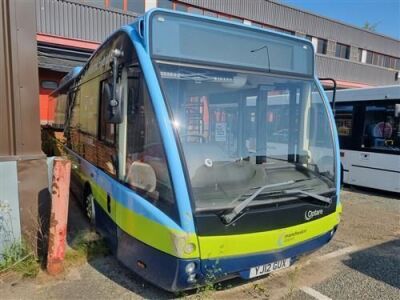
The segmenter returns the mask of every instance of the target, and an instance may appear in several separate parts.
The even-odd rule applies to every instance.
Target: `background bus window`
[[[336,108],[336,115],[335,117],[338,134],[340,136],[350,136],[352,135],[353,125],[353,105],[347,105],[343,106],[341,105],[337,105]]]
[[[365,107],[365,120],[364,124],[363,147],[372,149],[393,151],[400,152],[400,131],[399,116],[396,116],[395,111],[395,104],[389,104],[387,105],[369,105]]]
[[[310,109],[311,113],[309,128],[310,130],[310,145],[317,147],[324,147],[326,144],[326,140],[328,136],[332,136],[331,135],[330,123],[323,121],[327,118],[326,113],[325,105],[318,100],[316,102],[313,98],[313,104]],[[313,93],[317,92],[316,88]]]

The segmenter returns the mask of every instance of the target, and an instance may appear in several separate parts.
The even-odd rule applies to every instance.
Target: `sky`
[[[400,0],[278,0],[278,2],[292,6],[334,19],[356,26],[362,27],[367,21],[371,24],[376,24],[376,32],[395,38],[400,40]]]

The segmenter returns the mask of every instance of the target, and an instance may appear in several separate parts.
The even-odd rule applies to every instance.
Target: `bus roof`
[[[97,48],[85,64],[85,65],[73,68],[61,81],[59,87],[50,94],[55,96],[66,91],[74,82],[82,74],[89,64],[91,60],[97,52],[102,51],[104,45],[113,37],[115,33],[122,31],[127,28],[131,28],[138,32],[140,36],[144,39],[144,45],[148,52],[149,51],[147,43],[148,43],[149,33],[150,27],[148,23],[151,15],[166,14],[182,18],[192,18],[193,20],[197,20],[205,22],[210,21],[216,22],[217,24],[233,26],[233,31],[240,29],[267,34],[273,37],[294,41],[303,46],[306,45],[313,47],[312,43],[305,38],[289,35],[288,34],[274,31],[264,28],[260,28],[244,24],[240,24],[232,21],[223,20],[211,17],[204,16],[165,9],[156,8],[148,11],[143,15],[139,17],[133,22],[118,29],[112,34],[104,40],[102,44]],[[304,73],[314,74],[314,66],[313,57],[311,57],[311,61],[308,63],[311,69]],[[144,31],[144,36],[142,36],[143,33],[140,24],[143,23],[146,28]],[[273,51],[269,50],[268,56],[274,56]],[[278,61],[284,61],[278,52]],[[306,61],[304,59],[296,59],[297,63]],[[168,45],[173,44],[168,38],[166,44]],[[215,28],[215,24],[211,24],[211,28]],[[271,65],[269,62],[269,69],[271,69]],[[254,49],[258,51],[263,49]]]
[[[149,54],[154,58],[162,60],[175,60],[181,62],[191,63],[195,62],[230,67],[252,69],[256,71],[287,74],[306,77],[314,77],[314,53],[312,43],[308,40],[244,24],[198,15],[160,9],[155,9],[146,13],[147,38],[149,38],[148,47]]]
[[[400,99],[400,85],[392,85],[388,86],[384,86],[365,88],[350,89],[340,90],[336,91],[335,101],[338,102],[363,101],[381,100]],[[332,101],[332,91],[327,91],[326,93],[329,101]]]

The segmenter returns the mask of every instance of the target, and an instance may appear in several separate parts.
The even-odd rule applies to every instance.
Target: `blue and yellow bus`
[[[57,100],[56,125],[64,128],[67,149],[73,162],[72,192],[80,194],[87,214],[121,263],[155,285],[170,291],[192,289],[205,283],[235,277],[249,279],[290,266],[302,255],[317,249],[330,241],[339,223],[341,211],[339,196],[339,152],[335,122],[328,102],[315,74],[313,45],[307,40],[245,25],[194,15],[158,9],[147,12],[134,23],[123,27],[108,38],[92,56],[86,65],[68,75],[53,94]]]

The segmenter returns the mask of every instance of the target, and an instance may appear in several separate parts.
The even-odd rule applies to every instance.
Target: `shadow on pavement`
[[[136,295],[140,295],[146,299],[172,299],[177,298],[177,295],[170,293],[159,288],[146,281],[134,273],[123,266],[118,262],[114,256],[107,256],[107,257],[95,259],[88,262],[91,266],[110,280],[124,288],[130,291]]]
[[[400,196],[399,193],[392,192],[380,190],[364,187],[345,184],[343,186],[343,191],[355,192],[356,193],[363,194],[369,196],[375,196],[387,198],[392,199],[396,199],[400,200]]]
[[[145,298],[170,299],[177,297],[173,294],[162,290],[150,284],[120,264],[114,256],[110,255],[103,256],[93,258],[87,257],[88,264],[100,273],[115,283],[132,292]],[[75,249],[75,242],[83,233],[94,232],[94,231],[84,214],[83,210],[77,199],[72,194],[69,203],[68,228],[67,243],[70,248]]]
[[[397,239],[369,248],[350,254],[350,259],[343,262],[345,265],[372,278],[386,283],[396,288],[400,289],[400,239]]]
[[[119,263],[115,257],[111,255],[94,257],[87,257],[87,261],[90,266],[116,284],[130,291],[147,299],[174,299],[195,294],[202,291],[202,288],[181,292],[176,294],[165,291],[153,285]],[[74,249],[74,241],[84,232],[94,232],[83,212],[83,210],[77,200],[71,195],[69,206],[68,227],[68,233],[67,240],[68,246]],[[224,290],[239,286],[254,281],[261,278],[257,278],[248,281],[237,278],[231,279],[215,284],[212,290]]]
[[[68,213],[67,239],[67,245],[71,245],[72,241],[76,238],[78,234],[80,234],[85,231],[90,231],[91,229],[90,225],[88,221],[83,212],[83,210],[78,202],[74,196],[70,192],[70,197]]]

